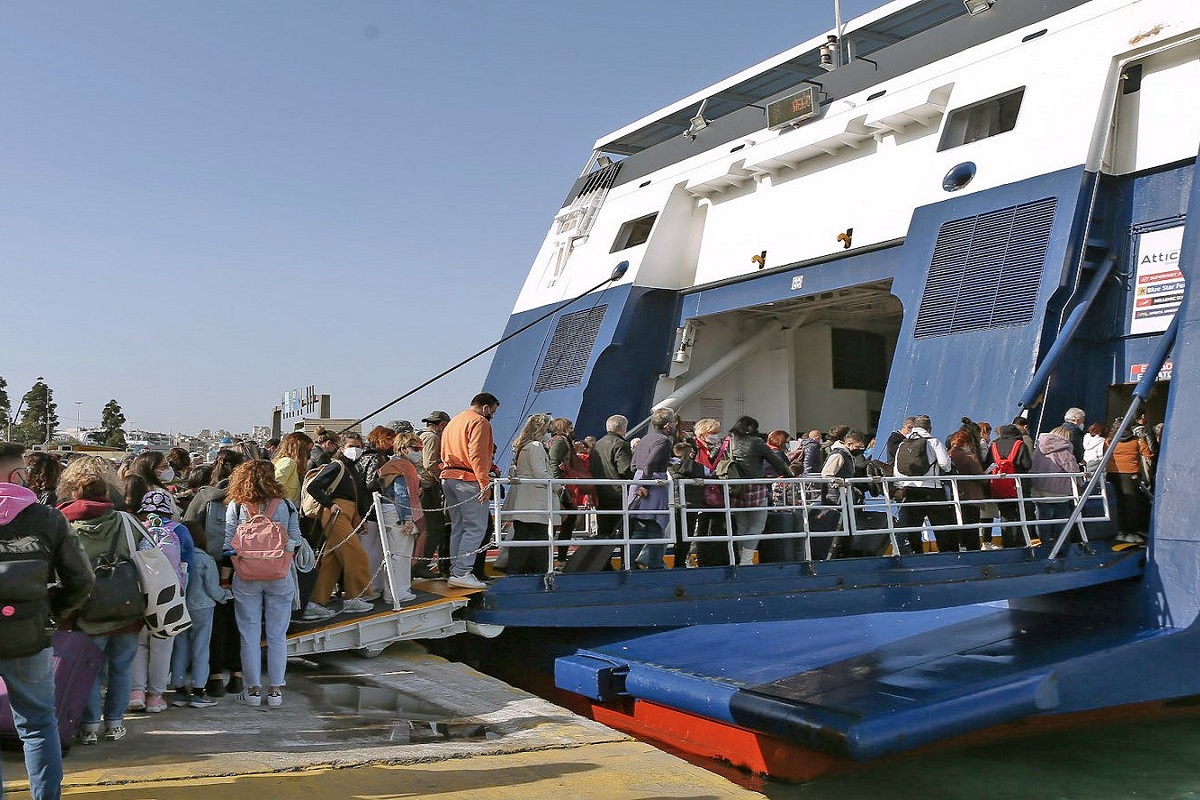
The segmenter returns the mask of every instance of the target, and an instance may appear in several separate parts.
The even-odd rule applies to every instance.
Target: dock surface
[[[214,709],[172,708],[160,714],[127,714],[128,737],[118,742],[74,747],[65,760],[64,796],[93,796],[112,800],[198,798],[370,797],[374,798],[457,797],[521,798],[556,797],[638,798],[657,797],[720,798],[762,797],[713,773],[454,662],[430,655],[416,643],[402,642],[372,660],[343,653],[290,661],[284,705],[277,709],[242,707],[227,695]],[[7,797],[29,797],[19,751],[2,755]]]

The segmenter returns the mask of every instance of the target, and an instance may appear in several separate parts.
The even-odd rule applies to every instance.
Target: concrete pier
[[[124,800],[135,798],[252,798],[439,797],[535,798],[540,797],[644,798],[649,797],[727,798],[762,797],[712,773],[461,665],[428,654],[417,643],[396,643],[374,660],[343,653],[290,662],[283,706],[277,709],[243,707],[229,695],[212,709],[173,708],[158,714],[127,714],[128,736],[120,741],[74,747],[65,760],[64,795]],[[5,752],[3,767],[8,798],[29,797],[19,752]]]

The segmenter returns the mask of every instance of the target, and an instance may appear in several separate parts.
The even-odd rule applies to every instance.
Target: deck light
[[[691,118],[689,126],[683,135],[694,141],[698,133],[709,125],[709,121],[704,116],[704,112],[707,102],[707,97],[701,103],[695,116]]]
[[[995,0],[964,0],[964,5],[967,11],[972,17],[983,13],[990,9],[994,4]]]
[[[831,71],[837,68],[838,64],[835,62],[834,55],[838,46],[838,37],[834,35],[827,35],[827,43],[819,48],[820,57],[819,66],[826,71]]]

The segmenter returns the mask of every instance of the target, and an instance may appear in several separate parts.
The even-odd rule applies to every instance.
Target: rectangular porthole
[[[658,213],[653,213],[636,219],[625,222],[619,230],[610,252],[614,253],[632,247],[643,244],[648,240]]]
[[[1025,88],[1021,88],[956,109],[949,113],[938,148],[939,152],[974,142],[1013,130],[1016,124]]]

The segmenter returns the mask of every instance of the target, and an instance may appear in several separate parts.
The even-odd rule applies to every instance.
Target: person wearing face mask
[[[712,418],[703,418],[694,422],[692,443],[695,449],[694,461],[702,468],[706,478],[714,479],[716,465],[724,456],[728,446],[720,435],[721,425],[719,420]],[[698,537],[726,535],[726,518],[722,511],[703,511],[696,518],[693,534]],[[729,559],[726,543],[722,541],[713,543],[694,542],[698,566],[728,565]],[[716,482],[705,485],[704,506],[710,508],[723,508],[724,496]]]
[[[442,433],[440,458],[442,467],[440,474],[451,528],[450,547],[451,565],[447,584],[461,588],[480,589],[486,586],[473,572],[476,561],[476,552],[480,547],[486,534],[491,494],[491,469],[494,447],[491,420],[500,405],[498,397],[483,391],[472,398],[470,407],[452,418]]]
[[[517,541],[541,542],[544,546],[532,547],[525,546],[509,548],[506,571],[511,574],[544,573],[548,571],[549,557],[550,526],[557,522],[557,504],[544,485],[536,481],[552,478],[552,472],[546,446],[551,419],[548,414],[535,414],[529,417],[513,445],[514,459],[510,476],[522,481],[512,486],[505,499],[504,508],[512,510],[513,539]]]
[[[380,596],[371,590],[371,574],[367,555],[354,531],[372,505],[356,463],[365,450],[361,434],[351,433],[345,436],[339,454],[313,478],[308,487],[308,492],[322,508],[319,520],[327,536],[311,601],[322,607],[330,600],[339,582],[342,588],[342,612],[359,613],[373,610],[372,602]]]
[[[363,479],[367,495],[373,498],[373,494],[377,492],[383,494],[379,473],[380,468],[387,463],[393,452],[393,445],[397,432],[391,428],[383,426],[375,426],[367,435],[367,445],[355,464]],[[361,533],[360,542],[368,556],[368,563],[372,576],[371,592],[383,593],[386,583],[386,575],[382,567],[384,554],[380,528],[374,514],[373,503],[367,512],[366,530]]]
[[[170,499],[172,509],[168,517],[177,518],[181,516],[181,511],[167,485],[175,479],[175,472],[168,462],[164,454],[157,451],[147,451],[135,457],[129,466],[124,477],[125,481],[125,504],[132,510],[139,508],[145,495],[152,491],[160,491],[166,493]]]
[[[834,441],[829,455],[821,469],[821,477],[832,481],[821,485],[820,508],[810,511],[810,529],[814,532],[831,532],[843,529],[840,510],[843,493],[849,488],[839,482],[855,477],[855,458],[864,452],[866,441],[866,435],[856,430],[848,430],[840,440]],[[840,537],[833,545],[834,558],[847,552],[850,544],[849,537]],[[815,552],[828,552],[829,548],[814,541],[811,549]],[[855,487],[852,503],[857,504],[862,503],[862,492]]]
[[[418,470],[422,462],[423,446],[421,438],[410,432],[395,435],[392,446],[394,456],[379,468],[378,474],[383,513],[386,521],[393,508],[395,517],[388,527],[394,530],[397,525],[400,536],[414,537],[412,553],[420,553],[426,533],[426,521],[420,498],[420,478]],[[392,576],[400,601],[416,597],[410,590],[414,564],[409,562],[403,574]],[[385,570],[380,570],[380,582],[385,602],[392,603],[391,585],[387,579]],[[392,534],[390,551],[395,555],[403,547]],[[393,569],[399,565],[393,560]],[[381,536],[388,532],[381,529]]]

